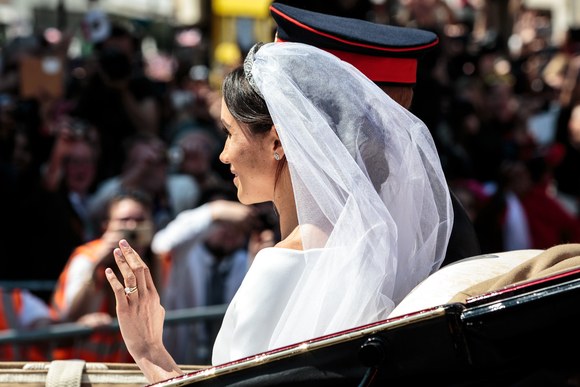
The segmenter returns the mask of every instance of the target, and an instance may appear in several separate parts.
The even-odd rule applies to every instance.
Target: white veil
[[[270,348],[376,321],[386,317],[398,302],[421,281],[438,268],[443,260],[451,231],[453,214],[448,188],[432,138],[427,128],[421,121],[399,105],[353,66],[322,50],[299,43],[269,43],[249,55],[245,67],[252,84],[265,99],[277,130],[289,165],[305,252],[306,267],[276,327]]]

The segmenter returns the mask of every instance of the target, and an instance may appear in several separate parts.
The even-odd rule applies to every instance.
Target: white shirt
[[[525,211],[520,201],[514,193],[508,192],[506,195],[506,208],[507,206],[505,225],[503,230],[504,246],[504,250],[508,251],[528,249],[532,247],[531,237],[527,218]]]
[[[40,320],[46,320],[50,319],[50,312],[48,307],[46,303],[26,289],[22,289],[22,310],[19,316],[21,327],[30,327],[36,322]]]
[[[171,253],[171,267],[168,281],[160,290],[162,302],[166,310],[177,310],[208,305],[207,296],[207,290],[211,276],[211,270],[215,260],[211,253],[207,250],[203,242],[203,236],[212,222],[211,210],[208,203],[195,209],[183,211],[163,229],[155,234],[152,243],[152,249],[155,254]],[[193,326],[183,326],[169,327],[164,330],[164,344],[179,363],[197,363],[201,361],[208,361],[208,352],[211,347],[204,324],[193,324]],[[248,270],[248,255],[246,249],[239,249],[228,256],[223,258],[219,264],[219,268],[227,272],[224,285],[224,298],[227,303],[233,298]]]
[[[170,310],[206,305],[206,294],[207,282],[214,259],[202,243],[204,232],[210,225],[212,221],[210,205],[206,204],[194,209],[183,211],[171,222],[166,227],[155,234],[151,245],[153,253],[160,254],[171,252],[172,267],[168,286],[163,291],[164,306]],[[248,260],[247,251],[240,249],[222,260],[222,265],[231,265],[225,283],[225,300],[231,300],[241,283],[248,269]]]

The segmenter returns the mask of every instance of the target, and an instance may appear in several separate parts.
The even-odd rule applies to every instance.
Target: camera
[[[151,243],[153,235],[153,228],[151,224],[146,224],[144,225],[140,225],[135,228],[131,229],[124,229],[118,230],[122,233],[122,238],[126,240],[132,246],[147,246]]]

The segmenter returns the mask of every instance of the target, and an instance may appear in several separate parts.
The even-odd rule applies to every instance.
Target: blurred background
[[[151,238],[184,211],[198,209],[215,200],[237,200],[229,171],[217,158],[225,140],[219,122],[221,81],[226,73],[239,64],[255,41],[273,42],[275,25],[269,14],[269,0],[0,0],[0,260],[0,290],[25,289],[40,301],[30,316],[42,316],[45,302],[52,323],[70,321],[54,317],[54,289],[76,249],[105,235],[115,215],[107,212],[107,203],[119,187],[145,190],[151,202],[151,222],[145,227],[129,218],[121,228],[143,241],[162,285],[169,258],[151,251]],[[432,31],[440,37],[439,45],[421,58],[411,111],[425,122],[433,135],[449,185],[463,204],[475,227],[483,253],[522,249],[545,249],[559,243],[580,242],[580,2],[571,0],[283,0],[279,2],[318,12]],[[256,209],[262,222],[255,230],[271,229],[276,237],[276,220],[269,207]],[[251,251],[248,228],[236,227],[243,233],[240,245]],[[11,358],[0,351],[0,360]],[[24,325],[31,327],[32,317]]]
[[[49,290],[75,247],[101,234],[103,214],[95,212],[96,203],[103,207],[107,182],[116,177],[135,183],[138,172],[128,170],[127,164],[140,165],[127,157],[128,141],[136,134],[151,134],[162,141],[160,162],[165,162],[165,174],[190,175],[196,187],[187,199],[176,202],[167,191],[148,183],[156,204],[157,230],[163,228],[179,211],[200,206],[211,198],[216,188],[232,191],[228,170],[217,159],[224,137],[219,127],[220,87],[224,74],[240,63],[248,49],[257,41],[272,42],[276,28],[268,10],[271,0],[0,0],[0,254],[11,264],[0,271],[0,280],[46,279]],[[379,23],[430,30],[439,36],[440,44],[421,58],[411,111],[425,121],[434,138],[451,188],[457,194],[475,225],[484,252],[528,248],[546,248],[556,243],[580,241],[579,216],[580,181],[576,172],[580,164],[580,113],[572,114],[579,103],[580,2],[568,0],[284,0],[289,5],[333,15],[353,17]],[[70,163],[72,144],[81,141],[87,149]],[[204,133],[186,142],[181,139],[191,131]]]

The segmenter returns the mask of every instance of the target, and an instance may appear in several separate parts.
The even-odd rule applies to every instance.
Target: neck
[[[282,240],[286,239],[299,225],[292,185],[287,170],[281,175],[276,186],[274,194],[274,205],[279,215],[280,231]]]

